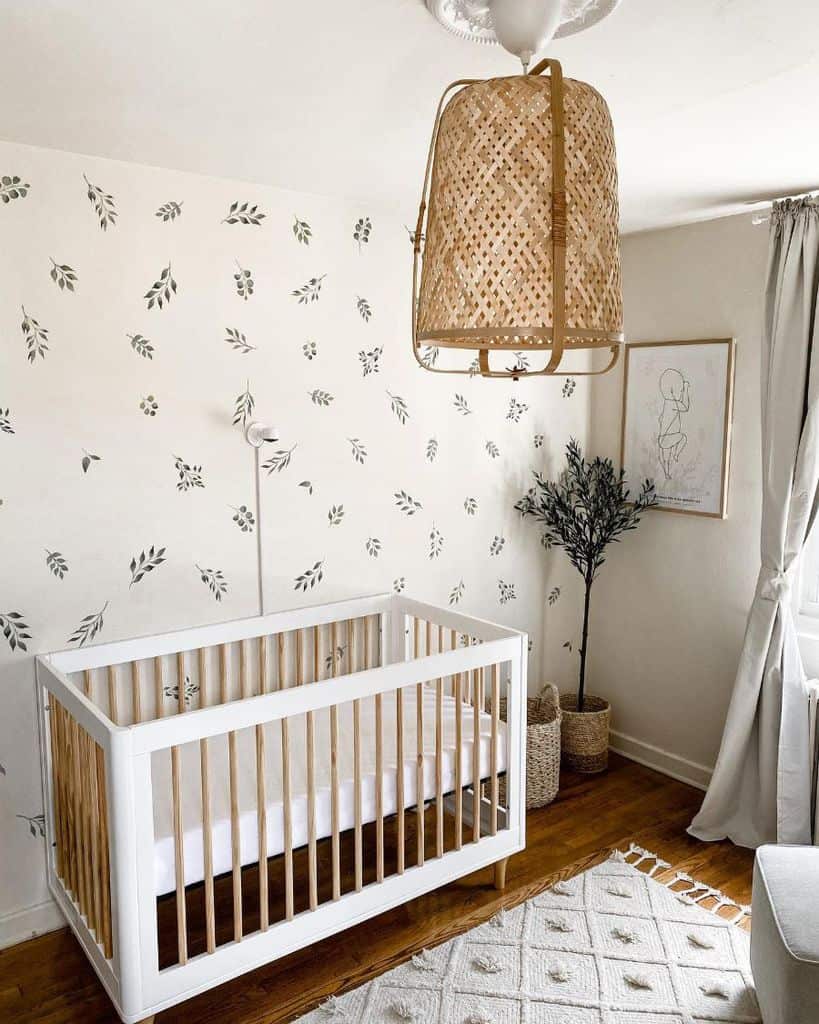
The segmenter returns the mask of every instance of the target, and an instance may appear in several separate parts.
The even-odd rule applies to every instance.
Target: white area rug
[[[748,1024],[760,1022],[749,965],[749,935],[736,925],[749,913],[716,891],[679,872],[664,885],[651,876],[671,866],[633,845],[626,854],[616,853],[606,861],[551,888],[465,934],[413,957],[409,962],[340,997],[334,997],[300,1020],[304,1024],[565,1024],[701,1024],[714,1021]]]

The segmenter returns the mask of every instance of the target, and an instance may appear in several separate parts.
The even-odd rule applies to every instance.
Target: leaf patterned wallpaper
[[[391,589],[523,628],[532,636],[531,690],[542,676],[568,680],[576,668],[569,646],[576,629],[572,573],[559,554],[541,549],[536,532],[512,510],[534,467],[551,473],[569,436],[587,438],[588,398],[583,380],[488,381],[431,375],[415,365],[408,340],[412,210],[378,210],[365,200],[347,201],[0,143],[0,682],[0,943],[13,940],[47,903],[42,856],[42,805],[34,708],[32,654],[258,613],[256,534],[261,531],[266,611]],[[276,425],[280,440],[261,449],[261,507],[255,504],[254,451],[243,441],[243,428],[254,416]]]

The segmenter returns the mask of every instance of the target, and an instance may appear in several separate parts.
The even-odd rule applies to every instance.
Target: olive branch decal
[[[290,295],[297,298],[299,304],[309,304],[307,303],[318,301],[323,281],[327,275],[325,274],[317,278],[312,278],[302,286],[293,290]]]
[[[93,462],[101,461],[101,457],[84,449],[81,449],[84,453],[81,463],[83,474],[86,474],[92,463]]]
[[[413,498],[405,490],[401,490],[394,493],[395,501],[396,506],[405,514],[408,516],[414,515],[423,508],[422,503]]]
[[[500,579],[498,580],[499,602],[502,605],[516,599],[515,586],[513,583],[507,583]]]
[[[204,488],[205,486],[202,475],[202,465],[190,465],[186,463],[178,456],[174,456],[174,464],[178,474],[179,479],[176,486],[178,491],[185,492],[195,488]]]
[[[248,342],[244,333],[236,328],[226,328],[226,333],[225,342],[235,350],[242,354],[247,354],[257,349],[256,347]]]
[[[132,349],[140,356],[147,359],[152,360],[153,358],[154,347],[150,341],[140,334],[133,334],[135,335],[125,334],[130,341]]]
[[[409,417],[409,411],[405,400],[401,396],[393,395],[387,388],[386,392],[389,397],[392,411],[402,425],[405,425]]]
[[[0,408],[0,432],[8,434],[14,434],[15,430],[11,424],[10,415],[10,409],[8,408],[4,409]]]
[[[365,322],[369,322],[372,316],[372,309],[370,304],[367,299],[361,297],[357,297],[356,307],[360,315]]]
[[[209,590],[217,602],[221,602],[223,595],[227,592],[228,586],[222,571],[218,569],[203,568],[196,564],[195,567],[200,576],[201,581],[206,584]]]
[[[97,636],[104,626],[104,614],[106,611],[109,603],[107,600],[100,611],[96,613],[92,613],[84,617],[69,638],[67,643],[77,643],[82,646],[91,641]]]
[[[444,542],[443,537],[433,522],[429,538],[429,559],[431,560],[440,557]]]
[[[489,456],[494,459],[500,457],[500,450],[496,443],[488,439],[485,444],[485,449]]]
[[[240,224],[258,226],[261,224],[261,220],[265,218],[266,214],[258,209],[258,204],[251,205],[247,202],[239,204],[237,200],[231,204],[227,216],[223,218],[222,223],[233,224]]]
[[[478,506],[477,500],[473,497],[467,497],[464,502],[464,507],[466,514],[472,516],[476,515]]]
[[[529,356],[517,351],[514,355],[515,363],[506,367],[506,371],[510,373],[521,372],[526,371],[529,367]]]
[[[520,421],[521,417],[529,408],[528,404],[520,402],[516,398],[511,397],[509,407],[506,415],[506,419],[516,423]]]
[[[435,437],[432,437],[427,443],[425,455],[428,462],[434,462],[437,456],[439,448],[439,443]]]
[[[46,353],[49,349],[48,340],[48,329],[41,326],[39,322],[28,314],[25,307],[21,307],[23,314],[23,320],[21,324],[21,328],[27,347],[27,360],[33,364],[37,356],[44,359]]]
[[[293,233],[299,243],[309,245],[312,234],[312,230],[309,224],[305,221],[300,220],[298,217],[294,217],[294,222],[292,228]]]
[[[358,355],[362,365],[363,375],[365,377],[371,374],[380,372],[380,358],[383,352],[383,346],[378,346],[371,351],[360,350]]]
[[[255,286],[251,270],[244,268],[236,259],[235,262],[239,272],[233,274],[237,294],[246,301],[253,294]]]
[[[50,273],[50,277],[58,286],[62,290],[75,291],[75,286],[78,280],[77,275],[73,268],[66,264],[58,264],[53,258],[49,258],[52,265]]]
[[[437,363],[440,351],[440,349],[436,346],[427,345],[422,348],[420,357],[423,365],[428,369],[434,367]]]
[[[113,197],[97,185],[91,183],[84,173],[83,177],[87,187],[87,197],[92,204],[97,215],[101,230],[107,231],[108,226],[115,226],[118,215]]]
[[[165,561],[164,555],[167,548],[163,547],[156,549],[152,544],[147,553],[143,550],[138,557],[133,556],[130,563],[131,579],[129,587],[141,581],[146,574],[152,571]]]
[[[346,645],[338,645],[325,656],[325,672],[328,672],[341,666],[346,650]]]
[[[466,400],[462,394],[456,393],[453,402],[453,404],[460,413],[465,416],[472,414],[472,410],[470,409]]]
[[[69,570],[68,562],[60,552],[45,549],[47,557],[46,560],[46,565],[50,572],[56,577],[61,580],[63,579]]]
[[[323,580],[323,574],[324,560],[322,559],[306,570],[294,579],[294,590],[304,592],[313,588]]]
[[[229,506],[234,512],[232,520],[242,532],[248,533],[253,531],[255,524],[255,518],[253,512],[249,510],[246,504],[238,507]]]
[[[33,838],[45,838],[45,817],[43,813],[32,816],[17,813],[15,817],[24,821],[27,823],[30,834]]]
[[[549,606],[553,606],[558,600],[561,593],[561,589],[558,585],[549,592],[548,598],[548,602]]]
[[[360,251],[363,244],[369,243],[369,238],[372,228],[371,219],[367,216],[358,219],[355,224],[353,234],[353,238],[357,243]]]
[[[450,590],[449,601],[449,606],[456,605],[462,600],[465,589],[465,585],[462,578],[457,585]]]
[[[159,279],[153,283],[144,296],[148,301],[147,308],[150,309],[156,305],[161,309],[170,302],[172,296],[176,294],[177,290],[177,284],[172,275],[171,268],[171,262],[162,270]]]
[[[234,414],[232,421],[233,425],[237,425],[246,426],[248,420],[251,415],[256,402],[249,389],[249,381],[247,381],[245,391],[236,398]]]
[[[173,221],[182,214],[182,209],[183,201],[169,201],[159,207],[155,214],[155,216],[165,222]]]
[[[3,175],[0,179],[0,199],[4,204],[8,204],[12,200],[25,197],[30,189],[30,184],[22,182],[20,177],[16,175]]]
[[[393,584],[393,592],[396,594],[400,594],[405,590],[406,586],[406,578],[402,576],[394,579]]]
[[[281,449],[274,451],[271,457],[262,464],[262,468],[266,469],[269,475],[275,472],[281,472],[290,466],[293,452],[297,446],[295,443],[290,449]],[[304,482],[298,486],[305,486],[310,482]],[[310,493],[312,493],[312,488],[310,485]]]
[[[491,541],[489,550],[490,556],[499,556],[505,545],[505,538],[499,535],[495,535]]]
[[[350,443],[353,457],[356,463],[363,465],[368,455],[366,445],[357,438],[348,438],[348,442]]]
[[[541,433],[536,433],[533,438],[533,443],[535,448],[538,449],[542,447],[544,443],[545,439],[545,435]]]
[[[27,631],[31,628],[24,621],[22,614],[16,611],[0,613],[0,626],[11,650],[27,651],[27,647],[24,641],[31,638],[31,634]]]
[[[328,525],[333,526],[340,525],[343,519],[345,514],[343,505],[333,505],[328,512]]]
[[[378,558],[382,548],[382,543],[379,538],[369,537],[365,544],[365,548],[369,556],[373,558]]]
[[[319,389],[315,389],[312,391],[306,392],[310,395],[312,403],[320,407],[328,407],[334,400],[334,396],[325,390]]]

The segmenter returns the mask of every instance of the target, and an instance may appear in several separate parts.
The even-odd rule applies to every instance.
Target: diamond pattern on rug
[[[403,965],[342,996],[332,998],[299,1021],[306,1024],[554,1024],[760,1024],[750,970],[748,933],[668,888],[615,854],[611,859],[553,887],[525,903],[432,950],[425,950]]]

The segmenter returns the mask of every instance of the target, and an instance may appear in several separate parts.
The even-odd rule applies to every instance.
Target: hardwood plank
[[[498,908],[519,902],[544,884],[544,878],[580,862],[591,864],[607,849],[636,841],[691,875],[718,887],[740,903],[750,903],[753,852],[724,843],[703,844],[684,833],[702,798],[701,792],[612,754],[610,771],[597,777],[563,774],[561,791],[554,804],[528,814],[527,849],[510,861],[506,892],[495,892],[490,869],[478,872],[157,1015],[157,1024],[282,1024],[306,1012],[333,993],[346,990],[405,960],[422,948],[431,946],[492,916]],[[75,940],[66,928],[0,952],[0,1016],[5,1024],[115,1024],[117,1017]],[[230,941],[230,874],[217,881],[217,900],[225,909],[221,941]],[[204,907],[190,913],[191,955],[205,948]],[[319,855],[324,871],[318,901],[331,898],[330,844],[319,842]],[[283,893],[283,858],[269,861],[271,893]],[[306,850],[296,851],[294,871],[304,893],[307,876]],[[427,856],[435,856],[434,807],[427,822]],[[385,821],[385,840],[394,856],[395,831],[393,819]],[[257,884],[255,867],[245,869],[243,881],[252,895]],[[375,857],[365,857],[365,885],[375,878]],[[375,825],[364,827],[364,846],[375,850]],[[344,862],[350,866],[344,888],[352,884],[352,846],[344,846]],[[407,843],[415,841],[414,816],[407,818]],[[173,945],[172,903],[167,905],[172,915],[160,914],[163,933],[168,918]],[[447,849],[452,848],[454,823],[447,818]],[[285,913],[283,904],[275,909],[277,918]]]

